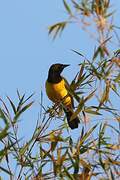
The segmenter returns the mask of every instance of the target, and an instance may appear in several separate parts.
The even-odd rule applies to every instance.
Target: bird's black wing
[[[67,89],[68,93],[68,94],[71,98],[72,104],[72,108],[74,108],[74,102],[72,94],[70,88],[70,86],[67,80],[63,77],[62,78],[64,79],[65,83],[65,88]]]

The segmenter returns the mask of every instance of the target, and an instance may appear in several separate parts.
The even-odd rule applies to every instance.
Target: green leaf
[[[77,155],[75,159],[74,172],[74,174],[78,174],[79,170],[79,155]]]
[[[8,109],[4,101],[0,98],[0,100],[2,103],[7,113],[5,113],[9,119],[10,115],[10,114]]]
[[[2,138],[5,138],[8,134],[7,129],[8,131],[8,126],[6,126],[0,133],[0,141],[4,139]]]
[[[66,26],[68,22],[64,21],[66,22],[60,22],[53,25],[48,28],[48,32],[49,34],[53,33],[53,39],[55,39],[57,35],[61,33],[64,29]]]
[[[77,116],[81,111],[84,105],[84,99],[82,98],[77,108],[77,109],[73,114],[70,119],[70,121],[71,121],[77,117]]]
[[[71,49],[72,51],[80,56],[84,57],[85,56],[81,53],[75,50]]]
[[[96,88],[94,91],[90,93],[86,98],[85,96],[84,102],[85,102],[92,98],[93,97],[96,90]]]
[[[120,97],[120,95],[117,91],[117,88],[115,83],[112,83],[111,86],[110,86],[113,91]]]
[[[120,49],[118,49],[118,50],[114,52],[114,56],[117,57],[120,53]]]
[[[15,115],[16,113],[16,108],[14,104],[11,99],[7,96],[7,98],[9,101],[11,105],[14,112]]]
[[[67,155],[68,153],[68,157],[71,162],[73,167],[75,167],[75,163],[72,156],[69,152],[68,150]]]
[[[79,73],[78,77],[78,81],[80,81],[82,77],[84,69],[84,64],[81,64],[80,72]]]
[[[17,112],[20,110],[23,103],[24,97],[25,99],[25,94],[23,94],[23,95],[20,99],[17,109]]]
[[[67,1],[63,0],[63,3],[65,8],[69,15],[70,14],[72,17],[72,12],[69,6],[66,2]]]
[[[16,142],[11,142],[11,144],[7,146],[6,146],[1,150],[0,151],[0,162],[6,155],[7,157],[10,150],[12,146],[13,149],[14,148],[14,144],[15,146]]]
[[[67,176],[65,176],[71,180],[74,180],[74,177],[69,173],[67,168],[64,166],[63,165],[64,171],[65,172]]]
[[[53,152],[55,149],[58,143],[59,142],[51,142],[51,151]]]
[[[23,105],[25,103],[35,95],[35,93],[32,93],[30,96],[23,101]]]
[[[81,10],[81,8],[79,4],[73,0],[72,1],[72,2],[76,10]]]
[[[113,11],[111,12],[106,15],[105,14],[105,18],[107,18],[111,16],[113,16],[113,14],[117,11]]]
[[[18,120],[19,116],[25,111],[31,107],[34,102],[33,100],[32,102],[31,102],[22,108],[21,110],[17,112],[13,120],[14,123]]]
[[[116,83],[120,83],[120,73],[119,73],[114,80]]]
[[[95,52],[93,56],[93,60],[95,60],[100,53],[101,49],[100,45]]]
[[[50,153],[50,151],[48,151],[42,148],[42,147],[41,145],[40,152],[41,150],[40,154],[43,153],[42,159],[43,158],[44,160],[47,156],[48,157],[52,160],[53,160],[53,157]]]
[[[0,166],[0,170],[10,175],[11,177],[12,173],[10,171]]]
[[[103,115],[100,113],[96,110],[97,111],[94,110],[90,107],[87,108],[86,109],[85,107],[84,112],[95,115]]]
[[[115,180],[115,178],[114,174],[110,168],[111,180]]]
[[[18,89],[17,88],[17,94],[20,101],[21,97]]]
[[[87,139],[92,133],[96,128],[97,126],[97,124],[94,126],[87,132],[83,135],[82,139],[80,139],[80,145],[79,143],[80,147]]]
[[[0,118],[3,119],[5,124],[8,125],[9,123],[8,124],[8,119],[5,114],[3,110],[0,108]]]
[[[20,155],[23,156],[29,148],[31,143],[32,143],[33,140],[32,139],[21,148],[20,149]]]
[[[106,85],[106,86],[102,94],[99,105],[99,109],[105,102],[107,102],[109,98],[110,88],[110,87]]]

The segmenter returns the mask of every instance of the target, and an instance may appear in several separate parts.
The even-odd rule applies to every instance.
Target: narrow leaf
[[[10,175],[11,177],[12,173],[11,172],[3,167],[0,166],[0,170]]]
[[[53,25],[48,28],[48,32],[49,34],[53,33],[53,38],[55,39],[57,35],[61,33],[64,29],[68,22],[64,21],[66,22],[60,22]]]
[[[71,49],[72,51],[80,56],[84,57],[85,56],[81,53],[75,50]]]
[[[7,96],[7,98],[9,101],[14,112],[15,115],[16,113],[16,108],[14,104],[11,99]]]
[[[69,6],[66,2],[67,1],[63,0],[64,6],[66,10],[68,13],[69,14],[72,16],[72,14],[71,10]]]
[[[21,114],[25,111],[31,107],[34,102],[33,100],[32,102],[31,102],[25,106],[19,111],[17,112],[14,118],[13,122],[15,123],[18,119]]]

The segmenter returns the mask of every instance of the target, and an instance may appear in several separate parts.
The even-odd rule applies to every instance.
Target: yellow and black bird
[[[52,64],[50,68],[48,73],[48,77],[46,83],[46,91],[47,95],[51,101],[55,103],[60,103],[60,101],[63,105],[63,108],[66,115],[69,127],[72,129],[78,128],[79,120],[78,116],[71,120],[71,116],[72,116],[74,112],[73,109],[73,99],[71,95],[69,93],[66,87],[66,81],[61,75],[62,72],[65,67],[70,66],[66,64]]]

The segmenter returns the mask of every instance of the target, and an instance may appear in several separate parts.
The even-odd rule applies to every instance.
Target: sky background
[[[20,125],[24,127],[20,129],[22,135],[26,136],[27,132],[25,127],[29,124],[29,132],[33,130],[35,125],[34,120],[37,120],[39,109],[40,92],[42,89],[44,98],[44,102],[46,106],[51,104],[51,103],[46,96],[45,91],[45,83],[47,76],[48,70],[51,64],[57,62],[70,64],[72,65],[63,72],[68,79],[72,79],[79,69],[78,65],[81,59],[75,54],[70,50],[72,49],[79,50],[85,53],[92,52],[92,41],[89,42],[89,47],[87,39],[89,36],[84,37],[84,32],[80,30],[78,26],[71,25],[64,31],[62,36],[54,41],[52,39],[48,34],[48,26],[60,21],[63,21],[67,16],[62,1],[55,0],[51,1],[29,0],[22,0],[18,1],[14,0],[6,0],[4,1],[0,1],[0,64],[1,68],[0,73],[0,77],[1,87],[0,96],[5,100],[6,95],[10,96],[17,103],[17,98],[16,91],[18,88],[21,93],[26,93],[26,95],[30,95],[31,93],[35,92],[34,98],[36,102],[29,112],[24,114],[24,118],[26,123]]]
[[[45,94],[45,88],[44,86],[47,76],[48,69],[51,64],[58,62],[62,63],[71,64],[71,66],[65,70],[64,74],[66,75],[67,79],[72,79],[79,69],[77,65],[81,61],[80,57],[73,53],[70,49],[74,49],[79,51],[90,57],[93,52],[94,48],[94,42],[90,39],[88,35],[82,31],[79,27],[75,25],[71,25],[66,28],[61,37],[53,41],[51,37],[48,34],[48,26],[65,19],[67,16],[63,6],[62,0],[33,0],[0,0],[0,88],[0,96],[5,100],[6,95],[10,96],[16,103],[17,101],[16,89],[19,89],[21,93],[25,93],[29,95],[35,92],[35,95],[33,99],[35,99],[35,103],[33,107],[25,113],[21,120],[25,122],[21,124],[20,133],[24,136],[31,134],[35,126],[34,120],[37,120],[39,110],[40,92],[42,89],[44,97],[44,104],[47,106],[51,104]],[[116,22],[119,27],[119,22],[120,0],[112,0],[113,4],[114,4],[113,9],[117,9]]]

